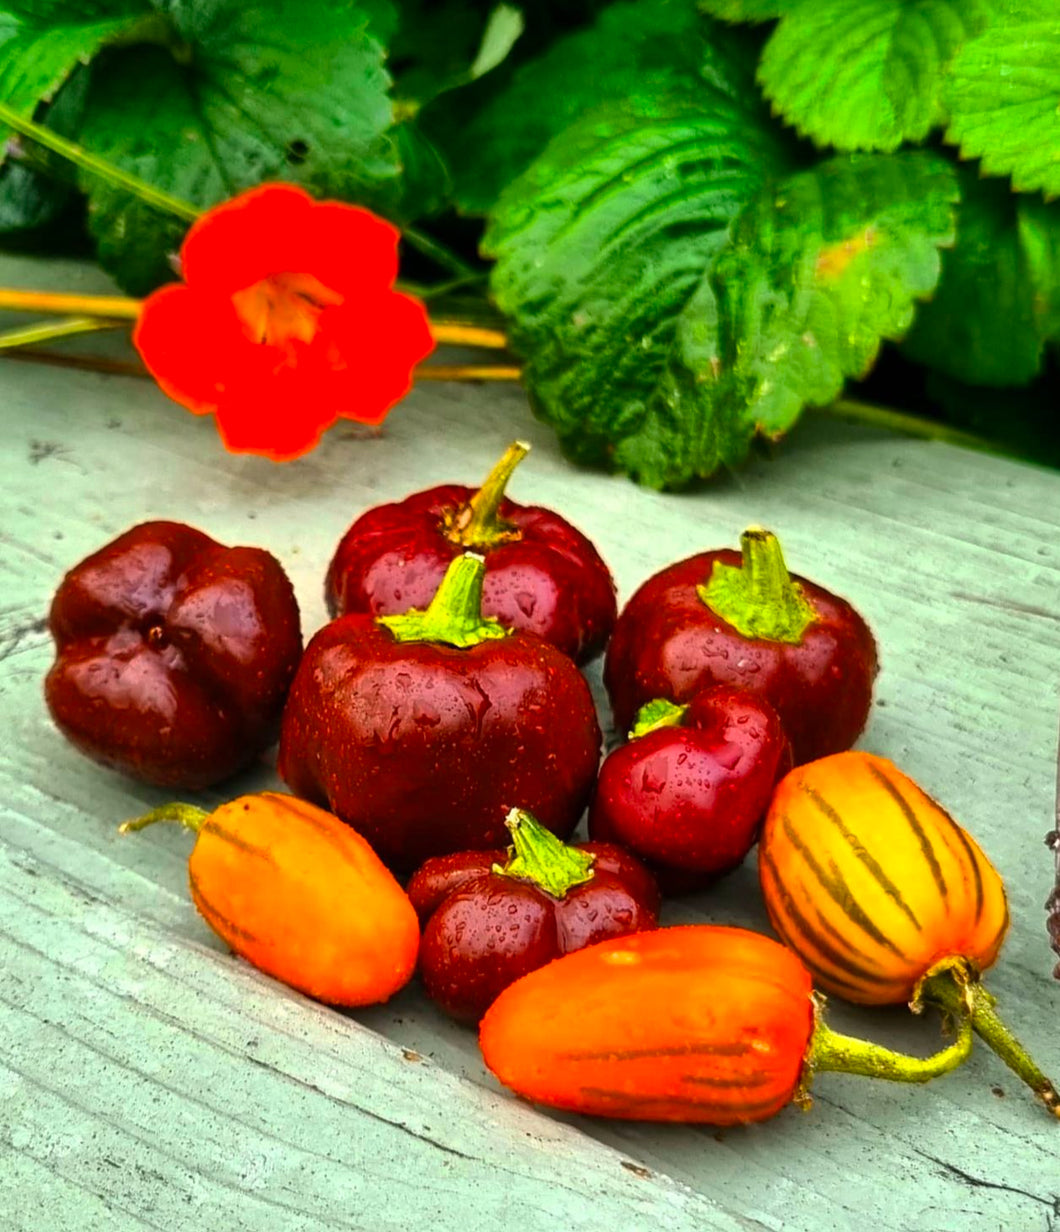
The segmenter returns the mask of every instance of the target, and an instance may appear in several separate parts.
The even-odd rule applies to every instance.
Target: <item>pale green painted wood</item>
[[[534,442],[512,495],[559,508],[595,539],[614,568],[623,598],[655,568],[696,550],[734,540],[745,523],[763,522],[782,534],[791,566],[852,597],[878,632],[883,668],[865,747],[895,758],[966,823],[1001,869],[1012,897],[1013,931],[989,983],[1046,1069],[1060,1074],[1059,994],[1043,924],[1052,863],[1041,841],[1049,825],[1060,672],[1060,474],[813,418],[770,459],[690,496],[659,495],[568,466],[516,388],[420,385],[376,438],[351,426],[335,429],[317,452],[290,466],[224,455],[211,424],[175,409],[150,383],[0,361],[0,971],[0,1226],[16,1228],[407,1228],[643,1228],[908,1229],[1049,1229],[1060,1214],[1060,1132],[987,1051],[932,1088],[901,1088],[828,1074],[818,1081],[816,1108],[727,1133],[551,1117],[507,1097],[482,1069],[473,1034],[447,1023],[412,985],[387,1006],[344,1017],[287,993],[229,956],[190,908],[185,889],[186,835],[162,829],[119,840],[113,825],[162,797],[84,761],[50,726],[39,692],[51,653],[41,621],[62,571],[130,523],[154,516],[187,519],[226,541],[263,544],[283,559],[297,588],[307,634],[323,623],[322,574],[339,535],[362,508],[437,481],[479,479],[513,435]],[[711,919],[765,927],[751,863],[712,892],[668,908],[667,920]],[[833,1002],[832,1022],[899,1046],[929,1050],[937,1026],[898,1012],[860,1013]],[[20,285],[103,286],[87,266],[3,261],[0,280]],[[265,764],[230,786],[233,791],[278,783]]]

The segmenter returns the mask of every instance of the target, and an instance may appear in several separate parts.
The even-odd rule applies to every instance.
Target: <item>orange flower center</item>
[[[329,288],[312,275],[303,273],[282,273],[269,276],[250,286],[233,294],[232,301],[246,333],[253,341],[267,345],[282,346],[296,340],[307,344],[315,336],[321,311],[342,304],[344,297]]]

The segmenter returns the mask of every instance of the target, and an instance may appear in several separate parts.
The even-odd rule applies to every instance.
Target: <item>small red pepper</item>
[[[682,707],[661,698],[640,709],[630,742],[612,751],[601,767],[589,819],[590,836],[623,845],[662,874],[697,874],[707,883],[737,868],[755,842],[776,782],[791,766],[790,748],[778,716],[768,702],[744,690],[717,685],[696,695]]]
[[[331,616],[355,612],[386,615],[427,607],[452,559],[469,549],[484,556],[483,612],[509,627],[539,635],[582,664],[599,654],[612,631],[617,611],[615,586],[607,566],[589,539],[558,514],[542,507],[520,505],[504,497],[506,484],[530,445],[514,442],[478,490],[445,484],[369,510],[356,520],[343,537],[328,570],[325,592]]]
[[[133,777],[162,786],[195,790],[217,783],[253,762],[277,737],[282,707],[302,650],[299,613],[292,586],[278,561],[264,549],[223,546],[197,529],[174,521],[140,523],[79,563],[65,577],[52,601],[49,623],[58,654],[44,684],[48,707],[58,727],[82,752]]]
[[[750,528],[741,537],[742,555],[723,548],[693,556],[656,573],[637,590],[618,619],[605,661],[604,680],[611,700],[616,728],[627,730],[639,708],[659,696],[681,704],[713,683],[745,688],[766,699],[778,713],[791,743],[796,765],[850,748],[866,725],[877,666],[876,644],[866,622],[848,602],[803,578],[788,573],[776,536],[759,528]]]
[[[453,561],[427,610],[391,616],[348,615],[331,622],[311,640],[293,684],[282,722],[279,772],[296,794],[326,806],[365,836],[390,867],[412,869],[431,856],[471,848],[494,848],[505,841],[504,815],[519,803],[531,810],[546,827],[563,837],[570,834],[588,801],[598,762],[601,736],[590,689],[571,659],[533,634],[517,632],[481,615],[483,561],[469,552]]]
[[[565,845],[524,810],[513,809],[505,820],[513,841],[508,851],[465,851],[427,861],[411,879],[406,890],[424,926],[419,969],[429,996],[454,1018],[476,1023],[502,990],[515,980],[555,958],[599,941],[657,927],[659,892],[647,868],[620,848],[604,843]]]

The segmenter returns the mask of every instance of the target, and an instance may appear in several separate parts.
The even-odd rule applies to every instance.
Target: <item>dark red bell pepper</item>
[[[396,869],[412,869],[431,856],[468,848],[497,847],[505,837],[504,816],[517,802],[532,810],[543,824],[561,836],[569,835],[588,801],[598,764],[601,735],[590,690],[573,662],[549,643],[481,616],[482,559],[469,552],[453,561],[428,609],[395,616],[346,615],[330,623],[311,640],[293,684],[282,724],[279,771],[294,793],[326,806],[367,837],[383,860]]]
[[[468,851],[428,860],[414,875],[406,889],[424,927],[418,968],[429,996],[456,1019],[476,1023],[500,992],[515,980],[555,958],[603,940],[656,927],[660,895],[650,873],[638,860],[614,845],[594,842],[566,846],[524,810],[513,809],[505,820],[513,842],[508,851]]]
[[[137,525],[75,566],[65,577],[53,599],[48,621],[58,654],[45,682],[46,702],[59,729],[84,753],[129,775],[162,786],[194,791],[217,783],[253,762],[277,737],[282,706],[302,651],[299,612],[292,587],[278,560],[261,548],[223,546],[197,529],[176,522],[158,521]]]
[[[517,441],[509,448],[480,489],[444,484],[371,509],[358,518],[342,538],[328,570],[324,593],[331,616],[357,612],[386,616],[428,606],[451,560],[469,549],[484,556],[483,612],[510,627],[539,635],[582,664],[601,652],[610,634],[617,614],[615,586],[607,566],[589,539],[555,512],[541,507],[520,505],[503,497],[507,481],[530,446]]]
[[[720,685],[701,692],[683,706],[659,699],[640,710],[629,743],[616,748],[602,764],[589,816],[590,836],[623,845],[659,873],[664,890],[670,889],[666,875],[692,875],[702,885],[737,868],[755,842],[776,783],[791,766],[790,746],[777,714],[767,701],[745,690]]]
[[[865,621],[848,602],[805,579],[788,573],[776,536],[759,528],[751,528],[741,536],[742,554],[725,549],[694,555],[655,574],[636,591],[619,617],[607,653],[604,674],[617,728],[627,730],[639,708],[657,697],[683,703],[713,683],[745,688],[766,699],[779,714],[798,764],[849,748],[865,727],[878,663],[875,641]]]

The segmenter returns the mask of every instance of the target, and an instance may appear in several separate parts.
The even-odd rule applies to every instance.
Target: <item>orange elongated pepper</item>
[[[958,1066],[968,1055],[972,1037],[966,1022],[959,1022],[956,1043],[922,1060],[835,1033],[823,1023],[808,970],[794,953],[766,936],[738,928],[701,925],[659,929],[603,942],[558,959],[516,981],[500,994],[481,1021],[480,1044],[485,1062],[502,1083],[535,1102],[572,1111],[624,1119],[697,1122],[724,1125],[767,1119],[792,1102],[808,1102],[807,1089],[814,1070],[837,1070],[908,1082],[924,1082]]]
[[[166,805],[120,827],[125,833],[160,821],[177,821],[198,834],[188,865],[190,895],[206,923],[232,950],[265,973],[318,1000],[340,1006],[359,1006],[385,1001],[408,982],[415,968],[420,935],[417,915],[404,891],[364,838],[332,814],[287,794],[265,792],[233,799],[210,813],[187,804]]]

